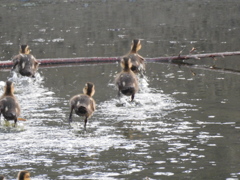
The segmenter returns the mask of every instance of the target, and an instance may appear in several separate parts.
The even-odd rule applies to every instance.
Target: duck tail
[[[16,115],[16,114],[12,112],[8,112],[4,114],[4,116],[7,120],[11,120],[15,119]]]
[[[133,87],[128,87],[128,88],[121,90],[122,94],[129,95],[131,95],[135,93],[135,88]]]
[[[78,111],[80,114],[84,114],[87,113],[87,108],[83,106],[79,106],[81,107],[78,107]]]

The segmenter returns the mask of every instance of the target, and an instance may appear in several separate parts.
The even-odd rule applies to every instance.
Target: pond
[[[50,180],[61,179],[102,179],[106,180],[123,179],[129,180],[138,179],[150,180],[169,179],[217,179],[236,180],[240,178],[239,163],[239,133],[240,129],[239,108],[240,89],[239,78],[240,63],[237,56],[214,59],[206,59],[185,61],[198,66],[186,66],[164,63],[147,63],[144,77],[139,78],[140,90],[136,95],[134,103],[129,102],[129,97],[117,98],[117,91],[113,83],[115,75],[120,71],[120,65],[116,63],[74,64],[63,66],[40,66],[38,75],[35,80],[15,74],[11,75],[8,69],[0,69],[0,94],[2,94],[4,83],[7,79],[15,83],[15,94],[21,106],[21,117],[27,119],[26,123],[19,121],[16,128],[7,126],[2,117],[0,129],[0,174],[4,174],[9,179],[15,179],[18,171],[27,169],[31,172],[31,179],[46,179]],[[59,1],[49,0],[36,1],[32,0],[3,1],[0,7],[0,40],[0,60],[7,60],[17,53],[20,44],[28,42],[36,58],[108,57],[125,55],[129,50],[133,38],[142,38],[142,48],[139,53],[145,57],[155,57],[179,54],[182,49],[184,54],[188,54],[192,47],[197,47],[197,53],[237,51],[240,43],[236,37],[240,27],[238,23],[240,4],[236,1],[202,1],[186,0],[180,1],[150,0],[113,0],[92,0],[88,1],[66,0]],[[96,89],[95,100],[98,108],[89,120],[86,132],[83,127],[83,118],[74,115],[72,125],[67,124],[70,111],[69,100],[72,96],[81,93],[84,86],[87,81],[95,83]],[[208,68],[211,64],[224,69],[220,71]]]

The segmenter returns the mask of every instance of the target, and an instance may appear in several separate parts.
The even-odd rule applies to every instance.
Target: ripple
[[[157,176],[173,176],[175,174],[171,172],[155,172],[154,175]]]
[[[213,122],[205,122],[198,120],[192,120],[190,115],[184,115],[188,112],[197,112],[199,108],[194,105],[183,103],[173,98],[173,95],[164,94],[161,90],[153,88],[149,88],[149,81],[147,77],[140,79],[141,84],[139,93],[136,94],[136,98],[134,102],[130,102],[128,97],[114,98],[98,103],[98,108],[87,127],[87,131],[84,131],[83,124],[83,120],[75,115],[76,120],[69,126],[67,122],[67,117],[69,112],[68,99],[57,97],[56,93],[44,86],[44,78],[39,75],[35,80],[13,74],[11,78],[15,84],[16,95],[22,108],[22,117],[28,120],[25,122],[19,122],[16,128],[4,126],[0,126],[0,133],[5,135],[0,137],[2,143],[0,154],[1,161],[0,166],[3,173],[10,166],[14,168],[31,167],[32,172],[38,172],[38,167],[50,168],[52,172],[57,179],[117,179],[125,175],[134,175],[138,173],[143,173],[153,164],[161,166],[152,171],[152,176],[174,176],[173,166],[178,169],[181,169],[182,173],[190,173],[196,170],[187,166],[198,165],[200,159],[206,159],[204,152],[206,148],[215,148],[216,144],[208,141],[217,138],[224,137],[218,133],[214,134],[200,129],[204,125],[235,125],[234,122],[225,123]],[[40,175],[36,176],[37,179],[49,179],[45,172]],[[103,153],[105,158],[109,157],[110,160],[102,159]],[[214,167],[217,163],[209,163]],[[178,93],[185,95],[183,92]]]

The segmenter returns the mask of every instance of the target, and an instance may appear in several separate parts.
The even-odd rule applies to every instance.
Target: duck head
[[[141,48],[141,41],[138,39],[134,39],[132,42],[131,48],[131,52],[133,53],[137,53],[137,50],[138,52]]]
[[[30,50],[28,45],[21,45],[20,48],[20,53],[23,54],[28,54],[32,51]]]
[[[121,61],[121,65],[122,69],[126,71],[126,70],[130,70],[132,67],[132,63],[130,58],[126,57],[124,57]]]
[[[88,81],[85,85],[85,87],[83,89],[83,93],[91,97],[95,94],[95,87],[93,83],[89,82]]]

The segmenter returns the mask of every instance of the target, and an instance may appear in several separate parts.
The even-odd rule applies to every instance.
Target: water
[[[25,78],[16,78],[16,94],[22,108],[22,117],[28,120],[24,122],[20,122],[17,128],[1,127],[1,138],[1,173],[14,177],[17,171],[21,169],[29,169],[32,173],[33,179],[143,179],[147,177],[151,179],[170,179],[174,178],[185,179],[191,179],[197,177],[201,178],[214,179],[218,177],[238,177],[238,160],[234,157],[238,150],[238,136],[239,126],[237,109],[232,106],[232,97],[218,90],[218,84],[228,87],[227,91],[232,89],[224,79],[230,76],[234,79],[238,76],[230,74],[220,74],[207,71],[203,71],[195,77],[186,69],[173,72],[177,67],[168,68],[166,64],[150,63],[146,65],[149,70],[146,74],[148,81],[142,80],[143,87],[137,95],[135,103],[130,103],[128,98],[123,97],[120,101],[117,97],[117,93],[112,84],[114,73],[119,70],[118,64],[101,64],[94,66],[77,66],[46,68],[40,69],[40,77],[34,82]],[[87,125],[87,133],[83,129],[83,119],[73,116],[73,123],[70,127],[67,121],[70,110],[68,103],[70,97],[81,92],[86,79],[96,84],[96,93],[94,97],[97,103],[97,110]],[[208,88],[199,81],[210,75],[209,81],[216,81],[212,88]],[[91,70],[102,71],[101,82],[91,75]],[[67,74],[74,73],[74,77],[70,76],[61,76],[62,73]],[[86,78],[75,81],[76,77],[84,77],[85,73]],[[9,76],[9,72],[2,72],[5,76]],[[228,147],[232,147],[229,153]],[[57,82],[55,77],[59,77]],[[65,82],[70,82],[61,86]]]
[[[0,95],[5,81],[10,78],[15,84],[15,94],[18,99],[22,110],[21,117],[27,119],[26,123],[19,120],[17,128],[6,125],[1,118],[0,137],[0,174],[6,175],[8,179],[15,179],[18,171],[25,169],[29,170],[33,179],[71,179],[102,179],[106,180],[123,179],[129,180],[138,179],[152,180],[167,179],[215,179],[236,180],[240,178],[239,165],[239,131],[240,127],[239,118],[239,74],[233,70],[240,70],[237,56],[220,58],[215,62],[211,59],[194,60],[186,61],[198,65],[193,67],[158,63],[147,63],[145,78],[140,80],[141,87],[135,98],[135,102],[131,103],[128,97],[117,98],[117,91],[113,84],[114,77],[120,70],[119,64],[94,64],[40,67],[36,80],[11,75],[8,70],[0,69]],[[39,58],[110,56],[119,56],[127,53],[132,39],[137,38],[143,39],[140,54],[145,57],[152,57],[168,55],[176,55],[184,48],[183,54],[187,54],[193,46],[197,48],[197,53],[229,51],[238,50],[239,44],[237,37],[239,31],[238,18],[239,3],[235,1],[161,1],[157,0],[147,1],[143,0],[129,1],[110,1],[106,0],[100,1],[49,1],[28,1],[3,1],[0,7],[0,22],[1,26],[0,35],[1,42],[0,49],[0,60],[10,59],[18,50],[18,45],[22,43],[28,43],[31,47],[35,56]],[[88,81],[93,82],[97,88],[94,97],[97,104],[97,110],[87,124],[87,132],[83,127],[83,118],[74,115],[72,125],[68,125],[68,117],[70,112],[69,99],[73,96],[82,92],[83,86]],[[203,68],[214,64],[218,67],[231,69],[227,71],[215,71]]]

